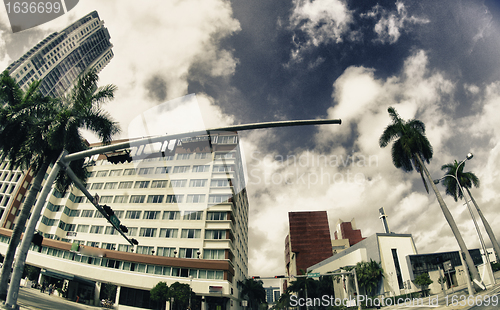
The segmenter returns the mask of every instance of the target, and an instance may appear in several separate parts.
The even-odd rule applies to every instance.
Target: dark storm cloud
[[[149,98],[158,102],[164,102],[167,96],[167,87],[166,80],[161,75],[155,74],[157,75],[153,75],[150,79],[146,81],[145,86],[145,90],[146,88],[148,98]]]

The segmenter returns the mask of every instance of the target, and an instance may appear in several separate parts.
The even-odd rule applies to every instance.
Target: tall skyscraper
[[[40,42],[7,68],[10,74],[17,82],[20,87],[26,90],[29,84],[36,80],[42,81],[39,88],[43,95],[59,96],[65,93],[73,84],[79,74],[90,68],[94,68],[99,72],[113,57],[112,47],[108,30],[104,27],[104,23],[99,17],[97,12],[93,11],[60,32],[53,33]]]
[[[37,230],[45,235],[41,252],[31,251],[27,258],[27,264],[43,268],[42,274],[49,278],[63,278],[68,284],[68,298],[74,299],[78,296],[91,300],[96,296],[95,283],[111,283],[118,286],[116,304],[145,308],[154,307],[149,300],[149,291],[159,282],[166,282],[169,286],[176,282],[189,284],[198,297],[193,303],[193,308],[210,309],[240,309],[239,282],[248,277],[248,201],[245,186],[243,166],[236,132],[221,132],[208,135],[186,138],[168,143],[169,148],[162,151],[160,145],[148,145],[126,149],[134,161],[115,164],[109,162],[117,153],[95,155],[86,161],[89,177],[86,185],[92,195],[98,194],[100,205],[109,205],[120,220],[128,229],[127,235],[138,240],[140,245],[134,246],[127,243],[95,208],[79,189],[73,188],[65,193],[60,193],[54,187],[43,210]],[[5,253],[10,230],[0,228],[0,252]],[[0,178],[8,183],[17,179],[21,183],[23,178],[4,170]],[[72,245],[77,243],[81,246],[79,251],[71,253]]]

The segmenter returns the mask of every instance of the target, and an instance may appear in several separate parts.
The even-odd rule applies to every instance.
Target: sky
[[[378,216],[378,209],[384,206],[392,232],[412,234],[419,253],[456,250],[458,246],[432,192],[428,195],[417,172],[406,173],[393,166],[389,147],[380,148],[378,141],[384,129],[390,122],[387,108],[393,105],[403,119],[420,119],[426,126],[426,134],[433,147],[433,157],[427,168],[435,179],[442,177],[441,165],[464,159],[469,151],[474,154],[464,170],[474,172],[481,181],[480,187],[471,191],[496,234],[500,234],[499,195],[500,173],[500,117],[496,112],[500,107],[500,5],[494,1],[441,0],[395,1],[295,0],[187,0],[179,1],[85,0],[61,17],[28,30],[12,34],[5,10],[0,9],[0,67],[5,68],[49,34],[60,30],[96,9],[110,33],[114,57],[100,74],[100,85],[115,84],[118,88],[115,99],[105,107],[123,130],[116,138],[134,137],[133,125],[135,117],[155,110],[164,103],[195,93],[198,104],[194,109],[167,109],[164,121],[170,130],[200,125],[200,114],[205,128],[260,122],[305,119],[341,119],[343,124],[257,130],[240,134],[247,170],[247,190],[249,197],[249,275],[271,276],[284,274],[284,239],[288,232],[288,211],[327,211],[332,234],[338,220],[350,221],[353,217],[364,238],[384,230]],[[446,195],[445,200],[469,248],[478,248],[480,244],[469,213],[463,204]],[[492,245],[483,229],[486,246]],[[438,185],[443,196],[445,189]]]

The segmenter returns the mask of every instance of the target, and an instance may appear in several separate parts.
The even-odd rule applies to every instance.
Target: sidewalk
[[[40,308],[30,304],[23,300],[22,294],[25,293],[36,297],[42,300],[53,301],[58,303],[67,305],[69,309],[93,309],[91,310],[105,309],[99,306],[92,306],[74,302],[75,301],[70,301],[62,297],[51,295],[50,296],[46,293],[41,293],[39,289],[21,287],[19,292],[20,296],[17,303],[20,309],[27,310],[39,310]]]
[[[485,291],[478,292],[474,295],[474,299],[469,298],[468,292],[466,284],[453,288],[453,291],[449,288],[446,293],[442,292],[441,293],[420,299],[418,304],[410,302],[409,303],[383,307],[383,309],[392,310],[406,309],[410,308],[425,309],[445,309],[456,310],[460,309],[465,310],[470,309],[476,306],[482,306],[481,304],[486,300],[490,301],[490,305],[492,307],[490,297],[500,293],[500,272],[495,273],[496,284],[488,287]],[[496,308],[500,308],[500,297],[497,296],[498,303]]]

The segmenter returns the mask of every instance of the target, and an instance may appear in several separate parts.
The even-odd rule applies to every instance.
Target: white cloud
[[[395,44],[403,32],[407,30],[405,29],[411,25],[428,23],[429,20],[413,16],[409,16],[405,6],[403,2],[398,1],[396,4],[396,11],[388,11],[377,4],[370,12],[362,15],[362,16],[378,20],[374,28],[374,32],[378,35],[376,41],[383,43]]]
[[[352,12],[347,8],[347,4],[342,0],[294,0],[294,8],[290,18],[290,27],[293,29],[299,29],[305,33],[306,37],[305,42],[296,42],[296,49],[292,53],[294,60],[300,60],[300,54],[302,50],[328,43],[337,43],[343,41],[345,36],[354,34],[349,34],[349,28],[352,21]]]

